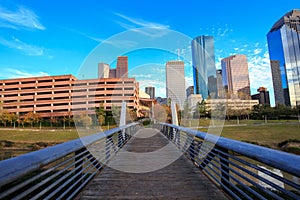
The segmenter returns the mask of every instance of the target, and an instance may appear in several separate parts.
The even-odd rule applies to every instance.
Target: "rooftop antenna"
[[[180,59],[180,49],[178,47],[177,51],[178,49],[178,62]]]

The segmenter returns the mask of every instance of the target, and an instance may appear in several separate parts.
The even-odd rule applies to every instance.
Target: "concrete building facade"
[[[259,104],[264,105],[270,105],[270,101],[269,92],[267,89],[268,88],[263,87],[259,87],[257,90],[257,92],[260,92],[257,94],[251,95],[251,99],[254,100],[259,100]]]
[[[98,78],[109,78],[110,66],[108,64],[104,63],[98,63]]]
[[[139,85],[134,78],[106,78],[83,80],[77,80],[77,78],[72,75],[62,75],[60,76],[50,76],[12,79],[4,80],[0,80],[0,102],[2,102],[2,108],[21,117],[28,112],[36,113],[45,118],[63,116],[70,116],[75,114],[86,113],[88,114],[94,112],[95,107],[98,107],[102,101],[106,110],[111,110],[112,106],[121,106],[122,101],[126,101],[129,108],[139,111]]]
[[[166,90],[167,98],[170,99],[179,105],[181,109],[183,108],[186,97],[185,88],[185,79],[184,66],[184,62],[182,61],[168,61],[166,64]]]
[[[151,100],[152,99],[155,99],[155,87],[149,86],[147,87],[145,87],[145,92],[149,95],[150,95]]]

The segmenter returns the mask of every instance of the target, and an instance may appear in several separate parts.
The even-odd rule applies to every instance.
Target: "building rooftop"
[[[300,33],[300,30],[294,25],[299,24],[300,24],[300,10],[298,9],[294,9],[287,13],[276,22],[272,27],[270,31],[271,32],[275,31],[279,29],[284,25],[290,26],[289,27],[294,29],[298,32]]]

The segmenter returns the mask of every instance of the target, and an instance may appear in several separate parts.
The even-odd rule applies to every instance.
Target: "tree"
[[[34,120],[33,112],[29,112],[25,114],[24,117],[24,123],[30,124],[32,128]]]
[[[121,109],[122,108],[114,105],[112,105],[112,114],[117,125],[119,125],[120,121]]]
[[[185,101],[183,108],[182,115],[183,118],[186,119],[190,119],[191,117],[191,111],[190,107],[188,103],[188,101]]]
[[[50,125],[52,128],[53,124],[57,124],[58,122],[58,121],[57,117],[53,117],[53,115],[50,119]]]
[[[194,114],[194,118],[196,118],[201,119],[199,118],[203,117],[207,116],[208,112],[208,111],[205,100],[201,100],[203,101],[197,103],[196,108]]]
[[[97,109],[96,107],[96,111],[98,122],[100,126],[105,124],[106,118],[106,113],[105,111],[103,102],[102,101]]]
[[[5,110],[2,110],[1,114],[0,112],[0,118],[1,122],[5,125],[3,126],[6,127],[8,121],[9,123],[10,119],[10,113]]]
[[[30,124],[31,126],[32,128],[34,123],[35,124],[36,124],[40,122],[41,120],[41,119],[40,115],[32,112],[28,112],[28,113],[24,115],[24,122]]]
[[[92,125],[92,119],[89,115],[85,114],[80,114],[82,115],[76,115],[74,116],[74,120],[76,123],[76,125],[81,126],[85,126],[85,128],[89,128],[87,127]]]

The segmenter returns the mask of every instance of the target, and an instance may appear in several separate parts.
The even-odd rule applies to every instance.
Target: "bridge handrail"
[[[97,141],[110,136],[119,131],[121,131],[132,126],[137,125],[137,123],[133,123],[119,127],[114,128],[109,130],[80,138],[50,147],[18,156],[0,162],[0,187],[15,180],[24,175],[40,168],[40,167],[59,159],[71,153],[79,150],[87,146],[92,144]]]
[[[293,175],[298,176],[300,175],[300,156],[293,154],[269,148],[248,143],[226,138],[219,136],[196,130],[193,130],[188,128],[166,123],[159,123],[159,124],[168,126],[190,134],[194,136],[198,137],[209,142],[213,142],[217,141],[216,144],[217,146],[222,147],[240,154],[253,159],[261,162],[278,169],[283,170]]]

